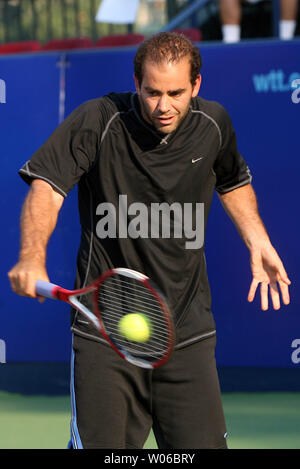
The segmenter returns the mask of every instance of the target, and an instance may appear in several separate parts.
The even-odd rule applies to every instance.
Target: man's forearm
[[[40,180],[32,181],[31,187],[24,204],[21,217],[21,244],[19,257],[20,261],[32,259],[45,264],[46,260],[46,252],[49,239],[56,225],[59,211],[63,201],[63,197],[58,194],[46,183]]]
[[[239,188],[225,194],[220,195],[221,202],[225,210],[235,225],[239,233],[246,245],[250,250],[254,249],[259,246],[261,247],[265,242],[270,242],[268,234],[261,218],[259,214],[255,192],[250,184]]]
[[[63,201],[63,197],[52,189],[50,185],[44,181],[40,180],[33,180],[22,210],[21,223],[21,247],[18,262],[8,273],[12,289],[18,294],[23,296],[36,297],[35,283],[37,279],[49,281],[46,269],[46,253],[48,241],[56,225],[57,217]]]

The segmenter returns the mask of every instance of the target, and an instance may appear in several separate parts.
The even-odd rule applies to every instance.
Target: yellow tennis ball
[[[132,341],[139,342],[145,342],[149,340],[151,333],[151,324],[148,318],[142,314],[132,313],[123,316],[119,322],[118,327],[119,333],[125,338]]]

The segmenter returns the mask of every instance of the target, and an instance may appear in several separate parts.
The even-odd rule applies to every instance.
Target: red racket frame
[[[79,307],[72,302],[71,297],[79,296],[86,293],[93,292],[93,307],[94,305],[93,313],[96,317],[99,323],[99,327],[97,328],[105,339],[120,356],[129,362],[134,363],[134,358],[130,359],[117,347],[106,332],[104,324],[101,317],[101,312],[98,306],[98,298],[101,285],[106,279],[120,273],[121,269],[124,276],[124,271],[131,269],[115,268],[104,273],[93,283],[86,287],[72,291],[64,289],[58,286],[55,286],[52,291],[53,298],[55,298],[68,303],[85,314]],[[164,300],[162,299],[163,295],[159,292],[149,282],[153,283],[149,278],[139,272],[131,271],[135,274],[131,276],[141,282],[154,296],[158,302],[163,313],[167,328],[169,343],[166,352],[163,357],[156,362],[152,363],[149,362],[149,366],[144,367],[156,368],[164,364],[169,358],[172,352],[174,343],[174,327],[170,312]],[[136,362],[141,362],[138,358]],[[148,363],[146,359],[144,363]]]

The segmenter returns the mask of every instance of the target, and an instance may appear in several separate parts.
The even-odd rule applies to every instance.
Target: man
[[[20,295],[36,297],[34,284],[37,279],[48,280],[45,264],[47,242],[55,226],[59,210],[67,193],[78,182],[79,204],[82,232],[78,258],[76,287],[87,285],[103,271],[114,266],[128,267],[143,272],[157,283],[168,299],[176,326],[176,346],[167,364],[153,371],[138,368],[121,359],[75,310],[72,316],[73,345],[72,366],[72,448],[142,448],[152,426],[160,448],[226,448],[226,430],[214,355],[215,345],[215,326],[210,307],[210,292],[207,278],[203,244],[191,249],[186,248],[186,237],[99,237],[97,233],[97,207],[108,200],[117,209],[120,195],[127,195],[128,203],[141,202],[148,207],[151,203],[192,204],[195,216],[196,203],[204,204],[203,226],[206,222],[215,187],[225,209],[236,225],[250,252],[253,277],[248,298],[251,302],[260,283],[262,309],[268,309],[268,289],[275,309],[280,308],[279,284],[284,304],[289,304],[288,278],[282,263],[271,243],[259,215],[249,169],[237,149],[235,136],[229,116],[221,105],[197,97],[201,83],[201,60],[198,49],[183,36],[173,33],[160,33],[147,40],[139,47],[135,59],[135,77],[136,93],[112,94],[83,104],[60,125],[49,139],[19,171],[31,187],[22,212],[21,227],[22,232],[20,258],[9,274],[13,290]]]
[[[227,43],[239,42],[241,35],[241,28],[242,6],[241,0],[219,0],[220,13],[220,17],[222,25],[222,29],[223,41]],[[283,40],[288,40],[293,39],[296,30],[297,22],[298,0],[280,0],[280,10],[279,33],[279,38]],[[258,3],[262,0],[243,0],[244,2],[251,3]]]

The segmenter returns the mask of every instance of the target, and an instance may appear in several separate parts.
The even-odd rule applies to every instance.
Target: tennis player
[[[203,243],[188,244],[190,234],[184,225],[181,235],[164,236],[163,220],[157,236],[157,227],[151,226],[151,211],[146,212],[149,223],[148,236],[138,236],[138,229],[124,231],[124,218],[129,225],[135,205],[148,208],[161,204],[172,209],[173,221],[178,218],[177,208],[193,207],[195,238],[196,232],[197,207],[204,206],[201,229],[205,229],[213,193],[215,189],[225,209],[235,224],[250,253],[253,277],[247,300],[252,301],[260,284],[262,310],[268,309],[268,292],[276,309],[289,302],[289,279],[282,263],[270,240],[259,214],[249,168],[237,148],[235,133],[229,116],[221,105],[198,97],[201,81],[201,59],[198,49],[184,36],[173,33],[159,33],[144,42],[137,51],[134,64],[136,92],[112,94],[86,102],[73,111],[43,145],[20,170],[20,175],[31,186],[21,215],[21,247],[19,261],[9,273],[12,289],[20,295],[36,297],[34,284],[37,279],[49,281],[45,265],[47,243],[56,225],[59,211],[68,192],[77,184],[82,232],[77,265],[76,288],[89,284],[104,271],[113,267],[127,267],[145,273],[163,290],[172,311],[176,328],[176,345],[170,360],[161,367],[150,371],[136,367],[123,360],[109,347],[80,314],[72,312],[73,351],[72,356],[72,401],[71,444],[72,448],[142,448],[152,426],[159,448],[227,448],[226,431],[215,359],[216,330],[211,308],[211,296],[207,277]],[[108,207],[114,207],[117,236],[108,229],[105,235],[99,227]],[[127,202],[127,212],[119,201]]]

